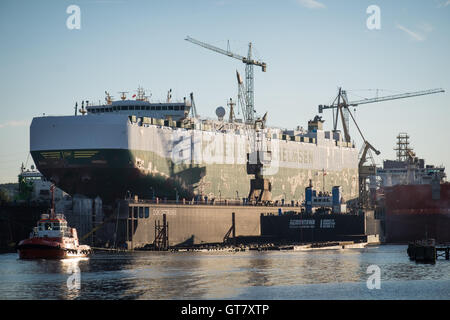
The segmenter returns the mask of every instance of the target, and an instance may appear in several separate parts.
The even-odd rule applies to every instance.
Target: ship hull
[[[36,166],[43,175],[69,194],[81,194],[90,197],[100,196],[106,202],[132,194],[142,198],[165,197],[169,199],[182,198],[190,199],[198,195],[218,199],[240,199],[248,197],[251,179],[255,177],[246,173],[247,154],[250,150],[249,133],[238,134],[184,129],[152,125],[144,127],[130,122],[128,117],[115,115],[90,116],[46,117],[34,118],[30,130],[30,151]],[[304,188],[309,185],[310,180],[321,189],[329,190],[335,185],[343,186],[343,197],[348,200],[356,197],[358,192],[357,169],[357,152],[354,148],[338,146],[334,140],[325,138],[322,130],[314,144],[270,138],[265,140],[272,153],[273,160],[265,175],[272,183],[272,200],[300,201],[304,200]]]
[[[155,162],[161,167],[165,167],[168,171],[154,173],[134,167],[137,152],[127,150],[115,149],[102,150],[97,149],[94,156],[77,158],[77,152],[88,152],[84,150],[65,150],[37,151],[31,153],[35,163],[39,164],[38,168],[43,175],[55,183],[60,188],[71,195],[80,194],[93,198],[98,196],[106,201],[125,197],[130,194],[136,194],[143,198],[164,197],[175,199],[176,195],[189,199],[193,197],[195,185],[205,174],[205,169],[198,166],[193,167],[181,168],[175,173],[170,174],[170,167],[164,159]],[[149,154],[145,159],[155,159],[153,155]],[[45,157],[50,151],[54,158]]]
[[[428,238],[432,238],[439,242],[450,242],[450,184],[444,183],[437,186],[434,191],[432,185],[400,185],[385,188],[385,210],[386,242],[406,242]]]
[[[283,215],[274,215],[268,214],[261,216],[261,236],[271,237],[274,239],[292,241],[305,243],[306,242],[346,241],[360,241],[367,240],[368,237],[379,241],[381,230],[380,220],[375,219],[372,212],[367,212],[363,215],[345,214],[320,214],[294,213],[293,212]]]
[[[65,247],[60,241],[56,240],[36,238],[30,238],[32,239],[27,239],[20,242],[17,248],[18,253],[20,259],[59,259],[74,258],[87,257],[91,253],[87,250],[82,250],[71,248]]]

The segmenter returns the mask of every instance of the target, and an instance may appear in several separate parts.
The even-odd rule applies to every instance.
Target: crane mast
[[[245,74],[246,86],[246,95],[245,99],[246,105],[244,116],[245,121],[248,123],[254,123],[254,114],[255,110],[254,105],[254,71],[253,66],[255,65],[261,67],[263,72],[266,72],[267,63],[254,60],[252,57],[252,43],[249,43],[249,47],[247,57],[245,57],[227,50],[222,49],[200,41],[187,36],[185,40],[205,48],[239,60],[246,64]]]

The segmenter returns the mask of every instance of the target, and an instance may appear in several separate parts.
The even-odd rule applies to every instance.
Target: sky
[[[198,113],[213,119],[217,106],[225,106],[230,97],[237,99],[238,90],[235,71],[244,74],[245,66],[242,62],[197,46],[184,40],[188,36],[225,49],[229,43],[231,51],[246,56],[249,42],[253,45],[254,58],[267,63],[267,73],[255,67],[255,108],[260,115],[268,112],[268,125],[284,128],[306,127],[308,121],[318,114],[317,105],[332,103],[340,86],[346,90],[351,100],[443,87],[444,93],[357,106],[353,114],[366,139],[382,153],[375,158],[377,164],[382,164],[383,159],[396,159],[394,148],[398,132],[408,132],[414,152],[429,164],[443,165],[450,169],[450,0],[278,0],[209,0],[123,1],[119,0],[47,1],[0,0],[0,183],[16,182],[22,161],[29,167],[33,164],[29,151],[29,128],[32,118],[41,115],[73,115],[75,102],[83,100],[103,101],[105,89],[118,100],[120,91],[134,92],[139,85],[152,95],[152,101],[164,100],[168,90],[172,89],[174,98],[181,99],[193,91]],[[71,4],[80,7],[80,29],[68,29],[67,22],[73,12],[66,10]],[[332,129],[332,113],[328,110],[322,113],[326,130]],[[350,133],[358,148],[363,144],[354,125],[350,123]],[[379,7],[379,20],[372,20],[373,11],[366,12],[371,4]],[[368,21],[379,21],[379,28],[368,28]]]

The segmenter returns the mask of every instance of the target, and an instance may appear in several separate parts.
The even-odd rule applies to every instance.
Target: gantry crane
[[[374,162],[372,165],[365,165],[367,158],[367,154],[372,150],[378,155],[381,153],[367,141],[361,131],[349,108],[351,106],[357,106],[361,104],[365,104],[378,102],[398,99],[444,92],[446,91],[442,89],[435,89],[401,94],[381,97],[377,98],[360,100],[351,102],[348,102],[346,92],[339,87],[339,93],[332,105],[329,106],[319,105],[319,113],[322,113],[324,109],[338,109],[335,116],[333,113],[333,120],[334,130],[336,132],[339,115],[340,114],[346,142],[350,142],[349,128],[348,123],[348,115],[350,115],[363,140],[363,145],[358,166],[359,176],[359,206],[366,207],[368,203],[367,179],[369,176],[376,175],[376,167]]]
[[[326,109],[333,109],[333,122],[334,130],[336,132],[339,115],[341,116],[342,124],[344,132],[344,137],[346,142],[350,142],[350,137],[348,125],[348,117],[349,107],[355,107],[359,105],[392,100],[412,97],[432,94],[444,92],[446,91],[441,88],[407,93],[387,96],[369,99],[365,99],[356,101],[348,102],[346,91],[339,88],[338,96],[335,99],[331,105],[319,105],[319,113],[321,113]],[[335,116],[334,114],[334,109],[337,109]]]
[[[376,175],[376,166],[370,152],[372,149],[377,156],[381,153],[367,141],[364,136],[352,114],[350,110],[347,110],[360,134],[363,141],[363,146],[360,154],[358,166],[359,198],[358,205],[361,207],[368,207],[368,200],[367,177]],[[366,166],[367,156],[369,154],[372,160],[372,164]]]
[[[250,41],[247,57],[242,56],[232,52],[228,50],[224,50],[206,43],[197,40],[187,36],[186,40],[190,42],[211,50],[228,56],[240,60],[247,65],[245,70],[246,76],[246,106],[244,116],[244,118],[247,123],[253,123],[254,119],[254,114],[255,110],[254,105],[254,77],[253,66],[255,65],[261,67],[263,72],[266,72],[267,63],[254,60],[252,57],[252,44]]]

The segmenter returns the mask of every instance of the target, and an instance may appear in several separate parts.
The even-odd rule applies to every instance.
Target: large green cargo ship
[[[189,99],[179,102],[167,101],[163,103],[151,102],[140,89],[136,98],[129,99],[123,96],[121,100],[113,101],[108,94],[103,105],[83,105],[80,115],[62,116],[46,116],[34,118],[30,128],[30,151],[36,165],[40,172],[60,188],[71,195],[80,194],[93,198],[99,196],[106,202],[132,194],[144,198],[192,199],[198,197],[221,200],[246,198],[249,194],[251,176],[246,172],[247,154],[257,150],[270,151],[271,157],[264,167],[264,177],[272,183],[272,199],[289,202],[300,202],[304,200],[304,190],[311,180],[319,189],[327,190],[336,185],[342,186],[345,201],[357,197],[358,187],[358,152],[351,143],[345,142],[340,132],[325,131],[320,116],[308,122],[308,129],[284,130],[267,126],[258,127],[253,123],[246,123],[237,119],[226,120],[221,113],[217,120],[206,119],[190,116],[192,103]]]

